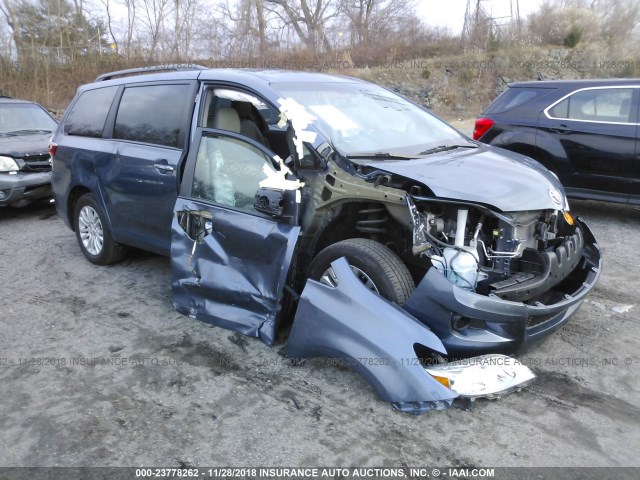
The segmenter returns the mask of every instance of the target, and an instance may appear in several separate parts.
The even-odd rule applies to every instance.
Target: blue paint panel
[[[296,315],[286,348],[288,357],[300,360],[315,357],[327,357],[340,359],[345,365],[350,366],[368,381],[382,400],[393,402],[394,407],[404,412],[418,414],[431,410],[448,408],[457,394],[438,382],[424,370],[418,361],[413,344],[419,344],[446,356],[446,351],[441,342],[428,328],[405,311],[366,288],[353,273],[344,257],[333,262],[332,266],[338,280],[338,286],[334,288],[309,279],[300,299]]]
[[[224,207],[178,198],[172,225],[172,238],[171,259],[173,274],[172,285],[174,306],[180,312],[206,322],[247,335],[257,337],[266,344],[273,345],[281,298],[300,228]],[[177,217],[190,211],[191,219],[208,224],[208,229],[197,241],[190,237]]]

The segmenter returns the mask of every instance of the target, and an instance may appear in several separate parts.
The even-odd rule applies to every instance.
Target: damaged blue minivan
[[[596,283],[601,269],[600,249],[587,225],[571,215],[562,185],[554,175],[530,158],[472,141],[418,105],[379,86],[352,78],[289,71],[209,70],[194,66],[171,66],[176,71],[157,73],[158,67],[108,73],[79,89],[52,140],[53,166],[52,183],[58,214],[75,233],[82,252],[91,262],[102,265],[119,261],[131,246],[171,256],[174,307],[184,314],[273,344],[278,325],[286,318],[294,318],[286,352],[291,358],[336,357],[366,376],[380,396],[402,410],[416,413],[449,405],[458,395],[474,398],[485,387],[487,396],[520,387],[534,377],[500,354],[518,351],[562,326],[575,312]],[[477,381],[491,362],[491,381]],[[448,361],[480,354],[474,361]]]

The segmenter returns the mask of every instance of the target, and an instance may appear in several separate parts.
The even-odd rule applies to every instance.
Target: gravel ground
[[[0,377],[2,396],[0,407],[0,466],[236,466],[350,466],[407,466],[432,465],[497,466],[640,466],[640,387],[639,374],[640,208],[575,200],[572,210],[586,218],[602,245],[605,267],[600,283],[575,316],[561,331],[521,357],[539,374],[534,385],[495,401],[479,400],[470,411],[460,407],[415,417],[394,411],[389,404],[379,401],[368,384],[352,371],[316,359],[301,366],[289,366],[280,355],[283,342],[271,349],[258,341],[180,315],[172,308],[169,259],[139,252],[113,267],[95,267],[83,258],[72,232],[61,223],[51,205],[42,204],[20,209],[0,209],[0,313]]]

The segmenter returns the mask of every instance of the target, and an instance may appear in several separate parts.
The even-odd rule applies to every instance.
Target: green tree
[[[88,18],[82,8],[81,3],[73,4],[66,0],[39,0],[36,4],[26,0],[21,0],[13,4],[13,25],[9,25],[12,30],[13,38],[20,58],[27,56],[39,57],[44,56],[61,61],[67,61],[85,55],[101,51],[102,46],[106,43],[105,36],[106,30],[101,21]]]
[[[583,28],[580,26],[575,24],[571,26],[569,31],[565,37],[563,41],[564,46],[568,48],[573,48],[578,45],[582,37],[583,33]]]

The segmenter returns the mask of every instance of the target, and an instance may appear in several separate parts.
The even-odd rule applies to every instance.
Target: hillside
[[[411,60],[380,62],[375,66],[362,65],[353,61],[347,52],[313,62],[315,69],[335,74],[355,77],[385,86],[423,105],[448,121],[453,122],[477,116],[510,82],[541,79],[609,78],[620,77],[640,77],[640,53],[624,54],[625,49],[596,42],[569,48],[531,46],[507,47],[488,53],[469,51],[454,55],[435,54],[430,57]],[[39,102],[60,116],[80,85],[91,81],[100,74],[109,71],[148,65],[148,62],[125,62],[119,59],[101,58],[70,65],[22,66],[3,64],[0,79],[0,93]],[[283,65],[278,58],[273,61],[243,61],[241,65],[272,65],[276,67]],[[209,62],[195,59],[190,62],[209,66],[220,66]]]
[[[488,54],[470,53],[429,58],[403,62],[378,67],[332,70],[331,73],[352,76],[383,85],[425,106],[450,122],[477,116],[510,82],[546,79],[559,79],[640,77],[640,53],[633,56],[621,56],[617,48],[608,48],[597,45],[585,45],[574,49],[560,48],[556,46],[540,47],[522,47],[507,49]]]

